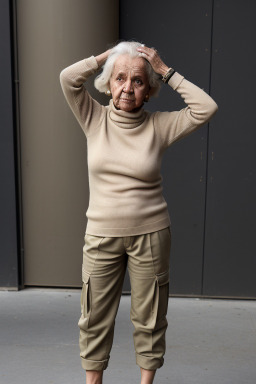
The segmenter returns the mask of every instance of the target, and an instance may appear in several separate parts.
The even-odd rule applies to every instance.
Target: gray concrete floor
[[[220,300],[205,300],[178,298],[171,298],[169,303],[167,341],[167,349],[165,357],[165,365],[157,372],[155,383],[164,384],[256,384],[256,301]],[[80,290],[39,290],[28,289],[18,292],[0,292],[0,384],[85,384],[85,374],[80,365],[77,322],[80,314]],[[104,384],[130,384],[139,383],[139,369],[135,364],[132,335],[132,326],[129,319],[130,297],[123,295],[116,323],[115,337],[109,367],[104,374]]]

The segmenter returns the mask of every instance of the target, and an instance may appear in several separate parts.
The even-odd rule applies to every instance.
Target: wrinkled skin
[[[148,77],[146,70],[146,66],[145,61],[142,57],[137,57],[133,58],[128,55],[122,55],[117,58],[115,63],[110,81],[110,89],[112,94],[113,100],[115,107],[124,111],[129,112],[133,112],[142,106],[146,97],[148,100],[150,89]]]

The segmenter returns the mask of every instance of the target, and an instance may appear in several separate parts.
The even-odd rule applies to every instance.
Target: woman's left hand
[[[141,46],[136,49],[140,52],[140,56],[147,60],[151,65],[154,71],[159,74],[163,76],[165,75],[169,68],[162,60],[159,55],[157,51],[155,49],[146,47],[147,46]]]

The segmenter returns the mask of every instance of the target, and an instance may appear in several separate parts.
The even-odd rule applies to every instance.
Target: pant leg
[[[163,365],[164,359],[163,357],[166,349],[165,339],[165,335],[168,324],[166,317],[168,305],[169,287],[169,261],[171,242],[171,235],[170,228],[166,228],[156,232],[134,237],[132,242],[126,250],[128,257],[128,266],[131,284],[131,319],[135,328],[134,333],[134,343],[135,347],[137,364],[142,368],[152,370],[159,368]]]
[[[113,341],[114,327],[115,319],[120,300],[125,272],[127,259],[121,238],[100,237],[96,236],[86,235],[83,251],[83,265],[82,269],[83,285],[81,297],[81,316],[78,323],[80,330],[80,336],[79,340],[80,348],[80,354],[83,368],[87,370],[102,370],[107,368],[109,356]]]

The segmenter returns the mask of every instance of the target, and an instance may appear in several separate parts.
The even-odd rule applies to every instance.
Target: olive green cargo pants
[[[85,244],[83,250],[83,262],[82,273],[83,285],[81,297],[81,317],[78,323],[80,330],[80,354],[83,368],[87,370],[103,370],[107,368],[113,340],[115,319],[119,304],[127,263],[131,285],[131,320],[134,326],[134,343],[136,354],[136,362],[142,369],[155,370],[163,365],[165,349],[165,333],[168,325],[166,317],[168,304],[169,284],[169,259],[171,243],[171,232],[169,227],[155,232],[141,235],[125,237],[101,237],[85,234]]]

